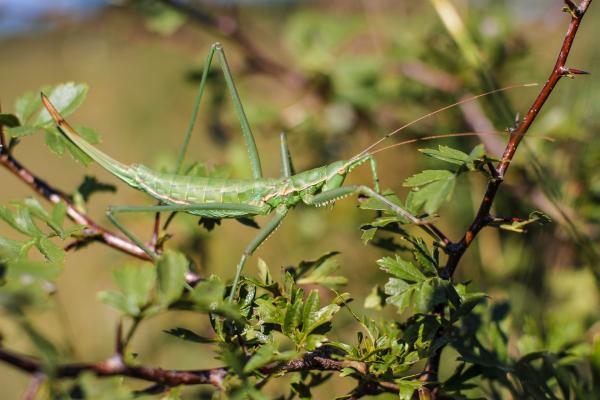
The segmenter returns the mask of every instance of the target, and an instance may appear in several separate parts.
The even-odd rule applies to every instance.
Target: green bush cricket
[[[160,173],[138,164],[126,165],[116,161],[81,138],[77,133],[63,118],[45,95],[41,94],[43,103],[62,133],[81,150],[108,171],[132,187],[145,192],[160,202],[156,206],[112,206],[107,209],[106,215],[112,223],[151,257],[155,259],[159,256],[131,232],[116,218],[116,213],[137,212],[185,212],[197,216],[216,219],[227,218],[242,218],[275,213],[274,217],[261,229],[255,238],[245,249],[237,266],[229,299],[230,303],[234,299],[245,262],[280,224],[290,209],[300,203],[317,207],[329,204],[349,195],[358,194],[377,199],[390,211],[414,224],[425,227],[426,221],[420,219],[379,193],[379,185],[375,160],[371,149],[386,139],[418,121],[452,107],[488,94],[522,85],[517,85],[485,93],[442,108],[417,119],[386,135],[361,152],[347,160],[342,160],[292,175],[291,162],[285,138],[282,133],[280,149],[283,175],[278,178],[263,178],[257,147],[240,100],[221,45],[217,43],[210,48],[204,67],[190,123],[179,154],[174,173]],[[182,175],[180,170],[186,152],[212,60],[216,53],[241,126],[248,151],[252,172],[252,179],[230,179]],[[349,172],[365,162],[370,163],[374,184],[373,188],[363,185],[343,186]]]

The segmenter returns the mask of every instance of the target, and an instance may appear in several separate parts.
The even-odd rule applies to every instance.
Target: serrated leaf
[[[314,264],[309,267],[314,269],[308,276],[304,276],[295,282],[300,285],[317,284],[327,287],[337,287],[347,284],[347,279],[342,276],[329,275],[340,268],[339,264],[336,260],[331,258],[335,253],[329,253],[326,258],[322,257]],[[306,270],[306,267],[301,267],[298,269]]]
[[[415,391],[419,389],[424,383],[418,380],[414,380],[398,379],[396,382],[399,391],[398,396],[399,394],[399,400],[411,400]]]
[[[4,237],[0,235],[0,263],[6,263],[10,261],[15,261],[22,256],[22,250],[25,245],[24,242],[14,240]]]
[[[178,327],[163,331],[168,334],[183,340],[198,343],[213,343],[217,342],[217,339],[209,338],[201,336],[190,330]]]
[[[302,316],[303,304],[301,299],[297,299],[293,304],[288,304],[286,310],[282,327],[282,331],[285,335],[290,336],[292,335],[294,331],[299,325],[302,320]]]
[[[36,245],[38,249],[48,260],[48,261],[56,263],[64,261],[65,251],[59,246],[54,243],[46,237],[41,237],[37,240]]]
[[[437,305],[445,303],[447,299],[446,294],[446,281],[436,278],[431,278],[419,285],[415,285],[415,311],[419,313],[426,313],[433,310]]]
[[[419,151],[428,156],[457,165],[464,165],[467,160],[469,159],[469,155],[461,151],[444,145],[440,145],[437,150],[433,149],[419,149]]]
[[[158,290],[160,303],[164,306],[167,306],[180,297],[183,291],[185,282],[185,275],[188,269],[188,261],[185,256],[181,253],[168,250],[160,258],[156,264],[157,268]]]
[[[407,187],[411,187],[422,186],[436,181],[452,179],[454,177],[454,173],[450,171],[446,170],[425,170],[408,178],[404,181],[403,186]]]
[[[99,144],[100,142],[100,134],[91,128],[84,126],[76,126],[75,129],[79,135],[80,136],[85,139],[88,143],[95,144]]]
[[[125,297],[133,306],[137,307],[137,312],[131,315],[137,315],[140,310],[139,308],[147,304],[149,300],[151,290],[154,286],[156,278],[156,273],[153,267],[145,265],[140,266],[136,265],[129,265],[114,270],[113,277],[122,293]]]
[[[415,285],[411,285],[400,279],[390,278],[384,287],[385,292],[388,296],[386,300],[387,303],[396,306],[398,310],[398,313],[402,313],[412,304],[412,300],[415,288]]]
[[[243,372],[247,374],[262,367],[266,365],[273,360],[275,351],[277,350],[275,346],[271,343],[267,343],[259,348],[252,356],[248,361],[244,367]]]
[[[10,127],[6,129],[6,132],[9,137],[13,138],[17,138],[31,135],[37,132],[39,129],[38,127],[27,125],[23,125],[25,126],[20,126]]]
[[[73,82],[69,82],[55,86],[49,93],[45,93],[48,97],[50,101],[56,108],[60,112],[62,117],[66,117],[77,109],[83,103],[88,91],[88,86],[85,84],[77,84]],[[36,125],[45,125],[51,123],[53,120],[45,108],[43,108],[36,121]]]
[[[32,92],[28,92],[17,98],[15,105],[15,113],[22,125],[26,125],[30,117],[42,107],[40,95]]]
[[[7,208],[3,206],[0,206],[0,218],[10,225],[10,226],[26,236],[34,237],[43,236],[43,232],[36,225],[31,216],[30,210],[24,207],[20,207],[13,213]]]
[[[52,211],[51,218],[52,221],[54,225],[62,230],[67,213],[67,206],[65,203],[61,201],[55,205]]]
[[[421,271],[410,262],[402,259],[396,255],[395,259],[389,257],[385,257],[377,261],[377,262],[381,269],[391,274],[396,277],[408,282],[413,282],[413,283],[425,281],[426,277]]]
[[[422,206],[425,212],[431,215],[437,211],[443,202],[450,199],[454,189],[456,181],[456,176],[452,175],[451,177],[445,180],[435,181],[412,191],[411,190],[412,198],[412,206],[419,208]]]
[[[309,294],[304,305],[303,312],[302,321],[304,329],[305,328],[312,325],[315,321],[314,319],[316,314],[320,307],[320,299],[318,291],[319,290],[313,289]]]
[[[114,308],[128,315],[134,316],[138,316],[140,313],[140,307],[133,302],[130,298],[126,297],[123,293],[111,290],[106,290],[98,293],[97,297],[100,302],[104,304]]]
[[[12,114],[2,113],[0,113],[0,125],[1,125],[8,128],[18,127],[20,124],[18,117]]]
[[[44,130],[44,139],[46,144],[52,152],[58,155],[64,154],[65,146],[65,142],[61,135],[55,127],[50,127],[45,129]]]
[[[217,276],[211,275],[207,280],[199,282],[190,293],[190,298],[203,309],[209,310],[213,309],[222,303],[225,292],[225,285]]]
[[[312,322],[307,326],[303,327],[303,332],[305,336],[311,333],[320,326],[331,321],[335,313],[337,313],[340,309],[339,305],[334,304],[330,304],[310,314],[309,319]]]

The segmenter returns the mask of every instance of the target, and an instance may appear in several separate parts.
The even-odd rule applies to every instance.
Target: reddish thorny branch
[[[493,178],[489,181],[478,211],[473,221],[461,239],[457,242],[448,244],[445,248],[449,258],[446,265],[439,275],[446,279],[451,279],[462,257],[479,232],[494,221],[494,217],[489,213],[499,188],[521,141],[535,120],[544,104],[551,94],[561,77],[587,73],[578,69],[565,67],[575,37],[581,22],[592,0],[582,0],[578,7],[571,0],[565,0],[565,10],[570,13],[571,19],[568,29],[552,72],[524,118],[513,131],[503,153],[501,160],[493,170]],[[424,373],[421,378],[423,382],[437,382],[440,359],[442,349],[439,349],[428,361],[424,369]],[[430,388],[423,388],[420,394],[422,398],[436,398],[438,388],[433,383]],[[438,313],[444,313],[442,308]]]
[[[490,180],[475,218],[461,239],[457,243],[446,240],[445,247],[449,260],[440,274],[443,278],[451,279],[462,257],[480,230],[489,225],[494,219],[490,211],[501,183],[520,143],[558,82],[564,76],[582,74],[586,72],[573,68],[567,68],[565,64],[581,21],[592,0],[582,0],[578,7],[570,0],[565,0],[566,9],[571,15],[571,20],[558,57],[552,72],[525,117],[512,133],[501,160],[494,169],[494,179]],[[166,388],[181,385],[210,384],[216,387],[220,387],[228,371],[225,367],[201,370],[168,370],[143,366],[129,366],[124,361],[118,351],[112,358],[96,363],[65,364],[57,366],[54,375],[58,378],[73,378],[87,371],[92,372],[99,376],[124,376],[149,381]],[[68,216],[75,222],[86,226],[83,239],[97,241],[138,258],[149,259],[147,255],[136,245],[99,226],[93,219],[76,208],[69,197],[32,173],[10,154],[4,134],[0,130],[0,164],[6,168],[27,184],[36,192],[53,203],[64,201],[68,207]],[[261,371],[266,374],[278,372],[293,372],[314,370],[329,371],[339,371],[344,368],[353,368],[365,378],[353,393],[353,398],[358,398],[364,395],[398,391],[398,386],[391,382],[379,381],[369,381],[368,376],[368,366],[364,363],[333,359],[330,355],[322,351],[317,351],[306,354],[301,358],[282,364],[275,364],[264,367]],[[37,359],[0,348],[0,360],[34,376],[44,373],[44,365]],[[419,391],[419,398],[424,399],[435,399],[437,394],[436,383],[440,360],[441,348],[428,361],[421,377],[422,381],[432,383]],[[266,70],[272,69],[281,74],[281,70],[278,65],[274,67],[261,60],[252,60]],[[216,20],[210,20],[214,25],[219,26]],[[233,35],[237,41],[245,41]],[[191,277],[192,282],[198,277]],[[172,5],[171,1],[164,1]]]

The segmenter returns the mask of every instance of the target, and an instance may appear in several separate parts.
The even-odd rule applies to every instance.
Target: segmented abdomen
[[[276,191],[281,183],[278,179],[259,179],[251,180],[214,178],[208,177],[188,176],[160,173],[151,170],[141,165],[134,165],[135,179],[141,189],[145,191],[153,197],[167,204],[195,204],[218,203],[235,203],[259,206],[265,205],[263,199]]]

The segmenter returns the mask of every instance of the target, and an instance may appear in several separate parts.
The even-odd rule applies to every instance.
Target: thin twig
[[[459,242],[453,243],[446,247],[449,255],[445,268],[439,274],[446,279],[452,279],[462,257],[481,229],[490,224],[493,220],[490,211],[498,190],[503,181],[507,170],[521,141],[535,120],[544,104],[551,94],[559,80],[564,76],[585,73],[585,71],[565,67],[566,62],[581,21],[591,3],[591,0],[582,0],[577,8],[571,0],[564,0],[571,17],[571,21],[552,72],[524,118],[512,132],[500,162],[494,169],[493,178],[489,180],[486,190],[475,218]],[[435,382],[437,378],[442,347],[430,357],[426,365],[422,380],[427,383],[432,382],[426,389],[428,398],[435,400],[439,388]]]
[[[120,355],[116,355],[106,360],[96,363],[86,363],[64,364],[56,366],[54,370],[54,378],[59,379],[75,378],[85,372],[91,372],[101,377],[116,376],[130,377],[155,383],[166,389],[173,386],[186,385],[209,384],[220,388],[228,372],[227,368],[215,368],[199,370],[170,370],[141,366],[131,366],[126,364]],[[324,351],[316,351],[305,354],[302,358],[296,359],[283,364],[274,363],[261,369],[262,374],[270,374],[284,372],[297,372],[313,370],[324,371],[339,371],[345,368],[353,368],[365,377],[366,367],[365,363],[332,359]],[[31,374],[43,373],[44,365],[37,359],[2,348],[0,348],[0,360],[16,368]],[[371,390],[364,394],[376,394],[386,392],[397,393],[399,389],[394,382],[373,382]]]

